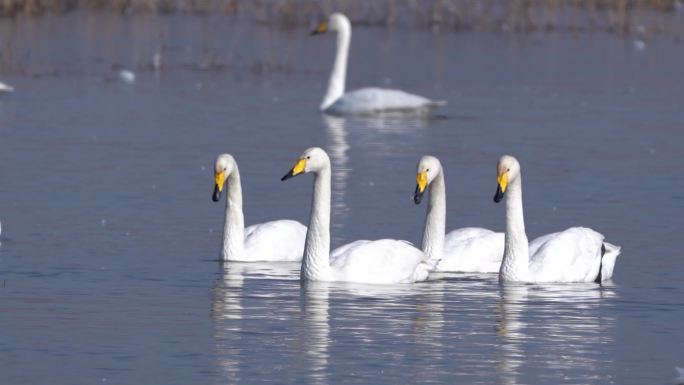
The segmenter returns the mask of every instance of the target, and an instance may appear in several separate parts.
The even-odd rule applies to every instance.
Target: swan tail
[[[416,268],[414,272],[414,281],[418,282],[419,281],[424,281],[429,279],[430,274],[436,270],[437,266],[442,259],[443,258],[429,258],[429,259],[422,261]]]
[[[609,280],[612,278],[614,268],[616,260],[621,251],[621,247],[616,245],[611,244],[605,241],[602,246],[602,254],[599,274],[595,282],[600,283]]]

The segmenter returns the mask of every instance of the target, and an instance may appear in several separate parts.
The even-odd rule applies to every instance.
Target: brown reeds
[[[194,0],[0,0],[0,17],[10,18],[22,15],[39,16],[47,13],[56,14],[75,11],[113,12],[127,15],[141,13],[165,14],[170,13],[222,13],[263,23],[275,24],[282,27],[311,24],[312,19],[336,10],[348,13],[355,23],[378,25],[402,25],[415,27],[450,30],[511,31],[526,32],[538,30],[604,30],[625,33],[634,32],[636,24],[646,15],[666,15],[684,6],[684,0],[373,0]]]

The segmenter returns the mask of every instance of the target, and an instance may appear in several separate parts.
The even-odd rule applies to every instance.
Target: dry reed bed
[[[312,20],[335,10],[346,12],[356,24],[391,25],[462,31],[517,31],[552,30],[591,31],[598,30],[628,33],[648,28],[649,32],[664,31],[679,23],[668,22],[677,11],[684,9],[684,0],[372,0],[176,0],[0,0],[0,15],[9,18],[23,16],[38,16],[46,14],[58,14],[78,10],[121,13],[127,14],[210,13],[218,12],[240,18],[287,27],[311,24]]]

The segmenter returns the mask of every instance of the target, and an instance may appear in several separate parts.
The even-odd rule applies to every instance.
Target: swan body
[[[364,88],[348,92],[337,99],[330,105],[322,110],[333,115],[364,115],[399,114],[413,114],[426,115],[436,108],[445,104],[443,101],[433,101],[421,96],[408,93],[400,90],[377,88]]]
[[[595,282],[600,283],[611,279],[616,260],[621,248],[604,241],[603,235],[591,229],[583,227],[573,227],[563,231],[543,236],[528,244],[527,237],[525,233],[522,203],[520,165],[514,157],[506,155],[500,158],[497,168],[498,176],[498,185],[494,201],[499,202],[506,196],[506,227],[504,253],[498,278],[502,282]]]
[[[242,194],[239,169],[236,162],[230,154],[221,154],[217,159],[215,165],[215,187],[212,199],[217,203],[225,185],[227,185],[226,200],[226,216],[224,228],[221,260],[228,261],[254,262],[259,261],[300,261],[303,255],[306,227],[294,220],[277,220],[254,225],[244,228],[244,218],[242,210]]]
[[[501,263],[504,247],[504,233],[500,232],[496,232],[482,228],[464,228],[454,230],[446,235],[445,240],[445,247],[444,257],[437,266],[437,271],[446,272],[494,273],[498,273]],[[465,237],[461,234],[461,230],[477,232],[473,236]]]
[[[379,88],[364,88],[345,93],[347,65],[351,38],[351,23],[345,15],[340,13],[333,13],[328,20],[321,23],[311,34],[325,33],[329,30],[337,31],[337,42],[335,59],[327,90],[319,109],[324,112],[336,115],[369,115],[389,113],[410,114],[428,114],[433,110],[445,104],[445,101],[434,101],[421,96],[410,94],[400,90]]]
[[[285,180],[304,173],[314,173],[314,185],[311,215],[306,237],[300,277],[304,281],[331,281],[376,284],[409,283],[427,280],[438,261],[429,259],[423,252],[404,240],[383,239],[374,241],[364,240],[356,241],[338,248],[330,252],[330,213],[331,191],[331,165],[328,155],[323,149],[313,147],[306,150],[300,157],[291,171],[281,179]]]
[[[483,228],[471,227],[456,229],[445,235],[446,200],[444,174],[440,161],[435,156],[424,156],[417,165],[417,184],[414,197],[414,203],[419,204],[428,186],[430,190],[428,206],[423,235],[422,249],[428,256],[440,259],[435,270],[441,272],[462,272],[493,273],[499,271],[504,248],[504,234],[491,231]]]

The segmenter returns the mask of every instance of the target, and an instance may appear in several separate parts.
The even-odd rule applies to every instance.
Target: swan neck
[[[328,165],[314,174],[313,200],[308,228],[306,237],[300,277],[304,280],[316,281],[321,280],[327,280],[330,269],[329,255],[330,251],[330,222],[331,200],[331,168],[329,162]]]
[[[525,230],[522,198],[521,179],[520,174],[516,179],[511,182],[506,193],[506,220],[504,254],[500,270],[499,277],[501,281],[529,281],[529,246]]]
[[[337,31],[336,55],[332,71],[330,77],[327,91],[320,107],[321,110],[325,110],[341,97],[344,95],[345,91],[346,76],[349,50],[351,37],[351,25],[347,22],[340,25]]]
[[[438,260],[442,258],[445,239],[446,205],[445,190],[445,183],[443,174],[439,173],[432,182],[429,187],[429,200],[422,242],[422,249],[429,259],[436,259]]]
[[[243,259],[244,255],[244,219],[242,207],[242,194],[239,170],[236,164],[234,170],[228,177],[226,191],[226,200],[225,219],[223,239],[223,247],[221,256],[223,260],[236,259]]]

